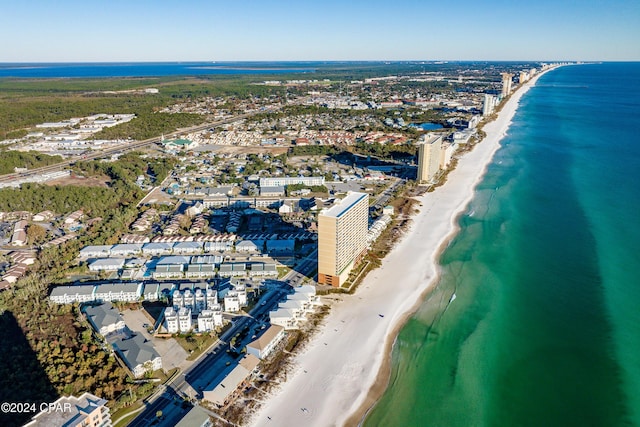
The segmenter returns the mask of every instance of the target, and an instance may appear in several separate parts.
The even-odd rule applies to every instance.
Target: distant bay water
[[[640,137],[640,63],[607,63],[563,67],[544,75],[522,99],[512,125],[465,214],[460,219],[461,230],[441,258],[443,273],[436,289],[400,333],[393,350],[391,379],[388,390],[368,415],[364,426],[533,426],[640,426]]]
[[[96,78],[119,77],[151,77],[205,75],[264,74],[300,73],[315,73],[314,63],[300,62],[225,62],[221,63],[209,62],[132,62],[130,63],[0,63],[0,77],[29,78]]]
[[[411,126],[422,129],[422,130],[429,131],[441,129],[443,128],[443,125],[436,123],[427,122],[425,123],[415,124]]]

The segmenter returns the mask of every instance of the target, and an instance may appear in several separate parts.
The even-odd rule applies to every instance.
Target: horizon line
[[[524,63],[537,62],[541,63],[576,62],[586,63],[607,62],[640,62],[640,59],[636,60],[563,60],[556,59],[554,60],[549,59],[543,60],[536,59],[520,60],[515,60],[503,59],[499,60],[479,59],[399,59],[395,60],[377,59],[332,60],[278,60],[274,59],[272,60],[138,60],[120,60],[88,61],[81,60],[77,61],[0,61],[0,64],[148,64],[157,63],[178,64],[182,63],[187,64],[193,63],[202,64],[255,63],[365,63],[429,63],[434,64],[443,63],[476,62],[499,63],[511,62],[514,63]]]

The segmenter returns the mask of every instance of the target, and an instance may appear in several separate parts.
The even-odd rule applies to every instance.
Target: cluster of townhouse
[[[85,216],[85,215],[83,210],[78,210],[71,213],[65,217],[63,222],[65,228],[72,230],[78,227],[78,226],[80,222]]]
[[[142,244],[124,244],[88,246],[80,250],[79,259],[88,263],[88,267],[91,272],[121,272],[121,278],[130,278],[177,279],[182,278],[199,279],[219,277],[277,277],[278,273],[275,261],[267,256],[249,257],[244,260],[237,258],[230,259],[218,254],[231,251],[234,247],[232,239],[209,242],[199,242],[191,241],[171,243],[153,242]],[[248,241],[237,241],[235,247],[237,253],[252,253],[262,251],[255,242]],[[139,257],[151,257],[150,261]]]
[[[320,303],[319,299],[316,295],[316,290],[315,286],[309,285],[303,285],[298,287],[294,287],[294,293],[287,295],[285,301],[279,302],[277,309],[269,312],[269,316],[271,324],[280,326],[287,330],[298,329],[306,320],[309,313],[313,312],[316,306]]]
[[[258,372],[258,366],[260,362],[275,353],[285,340],[287,330],[298,329],[305,320],[308,314],[313,311],[319,301],[316,295],[315,286],[305,285],[298,287],[294,287],[294,293],[288,295],[285,301],[281,302],[278,309],[270,312],[271,325],[245,346],[246,355],[238,363],[231,366],[221,377],[219,381],[202,391],[203,399],[220,408],[225,406],[248,385]]]
[[[219,298],[222,298],[225,312],[232,313],[238,312],[242,306],[247,306],[247,295],[246,288],[243,284],[237,283],[231,286],[233,282],[227,281],[223,284],[219,284],[217,291],[207,286],[203,287],[193,287],[189,284],[182,284],[171,293],[172,304],[164,310],[165,327],[168,333],[186,333],[192,330],[194,325],[192,318],[196,317],[198,332],[206,332],[215,330],[223,325],[223,307],[219,302]]]
[[[158,219],[158,213],[156,209],[150,208],[142,213],[131,225],[130,228],[133,230],[143,232],[150,230],[154,220]]]
[[[368,230],[367,237],[367,242],[370,246],[375,240],[377,240],[380,235],[387,227],[391,221],[391,215],[387,213],[383,213],[383,215],[374,221],[371,225]]]
[[[26,230],[28,223],[26,220],[18,220],[14,225],[12,236],[10,242],[11,246],[25,246],[27,243],[27,235]]]
[[[189,234],[200,234],[206,232],[208,229],[209,220],[208,215],[204,213],[200,213],[195,216],[189,229]]]
[[[163,299],[172,289],[174,285],[170,283],[115,282],[111,283],[92,283],[72,285],[61,285],[53,287],[50,293],[49,297],[52,302],[59,304],[66,304],[96,302],[112,301],[129,302],[136,302],[141,300],[150,301],[157,301]]]
[[[0,221],[3,221],[2,227],[7,238],[3,238],[2,243],[17,247],[24,247],[29,245],[27,231],[31,220],[36,223],[50,222],[56,219],[56,215],[50,211],[45,211],[35,214],[25,211],[18,211],[14,212],[0,212]],[[15,283],[26,274],[27,266],[32,265],[35,261],[36,257],[34,251],[24,249],[20,249],[7,254],[10,262],[8,269],[6,262],[3,266],[5,271],[0,270],[2,273],[0,284],[0,290],[7,289],[10,285]],[[76,238],[76,234],[72,232],[66,231],[65,234],[60,235],[41,245],[41,248],[46,248],[58,245]],[[58,232],[63,233],[63,229]]]
[[[67,233],[61,236],[55,238],[47,242],[40,246],[44,249],[61,245],[69,241],[73,240],[77,238],[77,235],[73,232],[67,232]]]
[[[171,301],[171,306],[177,311],[181,308],[186,308],[195,316],[207,310],[222,313],[222,309],[229,313],[236,313],[247,304],[247,288],[240,280],[222,279],[214,286],[208,283],[131,282],[120,282],[88,283],[72,285],[61,285],[53,287],[48,298],[53,302],[58,304],[89,303],[98,303],[112,301],[124,302],[155,301]],[[203,331],[215,329],[208,327],[198,329]],[[214,327],[221,326],[220,322],[216,319]],[[222,300],[223,306],[219,305]]]
[[[97,305],[85,305],[82,309],[95,332],[110,344],[115,354],[123,361],[134,377],[139,378],[146,374],[162,368],[162,359],[152,344],[144,336],[131,332],[125,323],[120,312],[108,300]]]
[[[8,257],[11,261],[11,265],[2,275],[2,279],[0,282],[0,291],[8,288],[19,279],[26,274],[27,266],[32,265],[35,261],[35,252],[22,250],[20,251],[13,251],[8,254]]]

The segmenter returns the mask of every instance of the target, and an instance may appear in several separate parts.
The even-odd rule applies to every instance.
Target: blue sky
[[[501,0],[450,1],[414,0],[330,0],[322,1],[248,0],[210,1],[118,0],[107,1],[49,0],[0,0],[0,62],[133,61],[158,61],[313,60],[640,60],[640,0],[531,0],[524,2]]]

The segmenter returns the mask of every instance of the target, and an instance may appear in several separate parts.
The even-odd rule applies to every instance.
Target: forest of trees
[[[137,115],[136,126],[140,126],[140,132],[133,127],[121,125],[123,130],[111,131],[115,135],[142,139],[173,131],[175,127],[196,124],[202,116],[187,114],[168,119],[169,123],[165,126],[158,122],[168,117],[164,115],[154,116],[155,112],[180,100],[208,96],[230,96],[240,98],[255,96],[268,96],[281,93],[283,89],[266,86],[250,85],[252,81],[260,80],[259,76],[214,77],[210,76],[200,78],[172,76],[150,79],[134,79],[128,78],[106,79],[69,79],[28,81],[4,79],[0,82],[0,140],[8,138],[18,137],[26,135],[25,128],[44,122],[65,120],[74,117],[85,117],[96,113],[116,114],[132,113]],[[160,88],[160,94],[150,95],[135,93],[107,93],[103,91],[141,89],[152,86]],[[167,131],[170,124],[175,126]]]
[[[25,152],[6,150],[2,150],[0,153],[0,175],[13,173],[15,167],[32,169],[58,163],[62,161],[61,156],[50,156],[45,154],[34,152]]]
[[[161,182],[174,167],[176,160],[172,158],[162,158],[144,159],[137,153],[129,153],[122,156],[118,161],[108,163],[96,161],[80,162],[75,165],[76,172],[88,176],[109,176],[109,187],[49,186],[32,183],[23,184],[19,189],[8,188],[0,190],[0,211],[14,211],[27,210],[33,212],[48,210],[61,214],[66,214],[82,208],[90,217],[102,217],[101,221],[88,230],[82,241],[90,241],[95,244],[114,243],[139,213],[135,204],[144,196],[144,192],[135,184],[137,177],[145,173],[155,177],[155,182]]]
[[[36,262],[16,285],[0,294],[0,361],[0,395],[3,401],[40,402],[54,401],[59,395],[80,394],[86,390],[110,400],[112,409],[131,403],[151,389],[154,384],[133,384],[126,372],[110,352],[93,333],[77,305],[59,305],[50,303],[47,297],[50,285],[65,282],[70,263],[74,262],[80,247],[85,244],[115,243],[139,213],[135,203],[145,194],[134,183],[138,175],[146,173],[154,175],[156,180],[164,179],[174,166],[175,160],[171,158],[145,159],[136,153],[130,153],[111,163],[93,161],[76,164],[77,171],[89,176],[106,175],[110,178],[110,187],[45,186],[36,184],[24,184],[21,189],[0,189],[0,210],[24,210],[37,211],[48,209],[58,213],[66,213],[82,208],[92,217],[102,216],[102,221],[96,223],[77,240],[41,251]],[[0,426],[20,425],[29,420],[30,413],[23,418],[7,418],[0,414]],[[36,237],[38,229],[32,232]]]
[[[131,387],[133,397],[139,390],[139,385],[130,383],[126,371],[93,334],[89,325],[80,313],[77,305],[59,305],[50,303],[47,297],[49,285],[63,279],[68,262],[75,260],[79,246],[79,242],[70,242],[62,246],[46,249],[40,253],[38,261],[30,269],[29,273],[12,288],[0,293],[0,355],[3,362],[0,366],[0,396],[2,401],[17,402],[53,402],[59,395],[80,394],[87,391],[113,401]],[[0,425],[6,426],[19,425],[27,421],[33,414],[26,413],[24,418],[16,417],[4,417],[0,413]]]
[[[361,142],[355,144],[353,147],[353,151],[362,155],[370,155],[385,159],[392,159],[401,158],[409,156],[415,156],[417,153],[417,146],[413,144],[408,144],[394,145],[375,143],[367,143]]]

